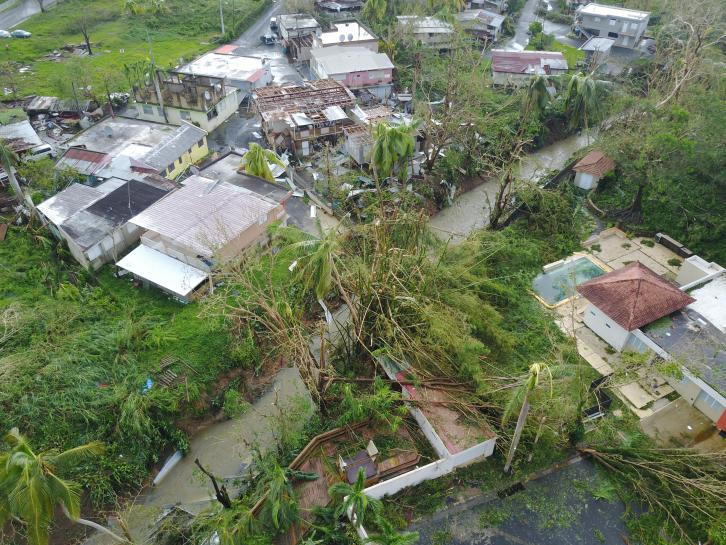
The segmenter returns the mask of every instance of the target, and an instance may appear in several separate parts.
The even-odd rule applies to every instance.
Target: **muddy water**
[[[497,186],[495,182],[489,181],[457,197],[452,205],[438,212],[430,221],[430,227],[440,238],[454,242],[459,242],[474,230],[483,228],[488,224],[490,204],[496,196]],[[593,142],[594,136],[587,137],[584,133],[572,136],[527,155],[521,160],[518,171],[519,177],[536,182],[545,172],[551,169],[561,169],[573,153]]]

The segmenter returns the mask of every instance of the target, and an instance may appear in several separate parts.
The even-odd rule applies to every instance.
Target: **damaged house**
[[[130,108],[139,119],[176,125],[180,125],[185,122],[194,124],[210,133],[236,112],[243,98],[243,92],[238,87],[226,85],[224,77],[191,74],[183,72],[164,72],[157,70],[155,74],[155,81],[147,85],[133,87],[133,94],[135,102]]]
[[[256,90],[253,96],[253,103],[256,113],[260,116],[262,129],[271,147],[276,150],[287,149],[299,156],[311,155],[315,143],[321,141],[336,141],[343,133],[343,129],[353,123],[346,111],[355,106],[355,98],[352,92],[341,83],[330,79],[324,79],[297,85],[272,86]]]

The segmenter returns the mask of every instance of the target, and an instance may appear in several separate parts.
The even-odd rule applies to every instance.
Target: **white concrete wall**
[[[229,93],[216,105],[217,111],[217,115],[207,120],[207,112],[195,110],[181,109],[169,106],[165,106],[165,110],[167,115],[168,123],[174,125],[182,125],[183,122],[188,122],[196,125],[209,132],[213,131],[236,112],[243,98],[243,93],[238,89],[233,93]],[[136,112],[139,119],[162,123],[166,122],[160,106],[148,104],[136,103]],[[151,107],[151,113],[144,111],[144,105],[148,111]]]
[[[439,457],[443,458],[451,456],[444,443],[420,409],[413,406],[409,405],[409,411],[418,423],[421,430]],[[403,397],[407,397],[405,393]],[[406,392],[405,388],[403,391]]]
[[[609,317],[593,304],[589,302],[584,314],[584,322],[590,329],[614,348],[619,351],[623,349],[628,341],[630,333]]]
[[[586,190],[590,190],[596,188],[599,180],[600,179],[589,173],[581,172],[577,172],[575,176],[574,182],[577,187]]]
[[[599,31],[599,36],[615,40],[614,45],[622,47],[635,48],[646,30],[648,22],[648,18],[640,22],[615,17],[583,15],[582,20],[581,27],[590,30],[595,30]],[[617,37],[613,36],[609,36],[609,33],[616,33]]]

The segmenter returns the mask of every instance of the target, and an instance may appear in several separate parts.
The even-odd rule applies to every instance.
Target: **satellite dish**
[[[345,36],[346,35],[342,34],[339,36],[339,40],[340,42],[344,42],[345,40]]]
[[[204,95],[205,100],[209,101],[212,98],[210,93],[208,92],[210,91],[206,91],[205,90]]]
[[[348,41],[353,41],[354,37],[355,36],[351,33],[349,33],[348,36]]]

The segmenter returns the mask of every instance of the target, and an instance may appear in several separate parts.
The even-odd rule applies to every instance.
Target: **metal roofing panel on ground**
[[[164,289],[182,297],[186,297],[209,276],[203,271],[144,245],[140,245],[118,262],[117,266]]]
[[[5,125],[0,125],[0,139],[11,141],[18,141],[19,144],[22,143],[22,145],[11,145],[17,151],[21,151],[42,145],[42,141],[28,120],[24,120],[18,122]]]

